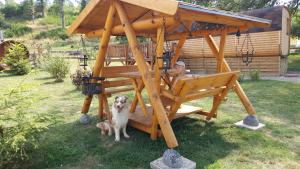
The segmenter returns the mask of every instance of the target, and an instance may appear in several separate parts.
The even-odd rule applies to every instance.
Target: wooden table
[[[132,102],[130,110],[131,113],[135,112],[137,104],[138,103],[140,104],[142,112],[146,118],[149,114],[147,111],[147,109],[141,93],[145,86],[142,80],[142,77],[140,73],[138,72],[125,72],[123,73],[119,73],[120,77],[130,78],[132,82],[133,86],[135,90],[135,96]],[[177,71],[175,69],[171,69],[166,73],[162,71],[161,74],[161,76],[165,83],[170,87],[171,87],[171,82],[170,77],[173,77],[177,75]],[[152,78],[153,77],[155,76],[155,71],[151,71]]]

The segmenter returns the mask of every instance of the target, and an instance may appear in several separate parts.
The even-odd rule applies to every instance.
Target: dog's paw
[[[126,138],[130,138],[131,137],[127,134],[124,134],[125,139]]]
[[[120,142],[120,138],[115,138],[115,142]]]

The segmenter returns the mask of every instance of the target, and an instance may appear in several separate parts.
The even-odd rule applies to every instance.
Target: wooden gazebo
[[[84,34],[88,37],[100,37],[99,51],[93,70],[93,77],[102,76],[105,68],[104,64],[107,47],[111,36],[120,35],[126,35],[132,52],[136,62],[138,73],[126,74],[132,80],[136,96],[133,103],[134,111],[137,101],[141,106],[142,114],[137,112],[132,113],[129,124],[134,127],[143,131],[150,133],[152,139],[156,139],[160,133],[164,138],[169,148],[173,148],[179,145],[170,123],[173,119],[181,117],[186,114],[195,113],[207,116],[207,120],[216,116],[216,111],[222,100],[231,88],[236,92],[248,113],[249,114],[256,114],[253,107],[237,80],[237,72],[232,72],[224,57],[225,42],[227,34],[239,31],[245,31],[252,27],[266,27],[270,25],[270,21],[263,19],[248,16],[204,7],[187,3],[171,0],[91,0],[84,10],[80,14],[68,30],[68,34],[79,33]],[[204,37],[212,52],[215,56],[217,60],[217,74],[199,77],[187,77],[179,80],[174,87],[167,87],[165,73],[159,69],[163,64],[161,59],[156,59],[157,61],[153,70],[151,68],[145,60],[142,53],[138,48],[137,36],[142,36],[150,38],[156,43],[156,57],[161,58],[163,54],[164,41],[169,40],[178,40],[178,44],[171,61],[172,65],[176,62],[179,56],[180,51],[187,38]],[[195,109],[188,107],[180,106],[183,102],[197,99],[209,96],[213,96],[213,105],[210,111],[206,112],[201,109]],[[145,86],[151,105],[151,109],[148,109],[145,105],[140,92]],[[88,112],[93,96],[89,95],[85,99],[82,111],[84,114]],[[133,69],[118,67],[110,70],[110,73],[119,71],[120,77],[126,77],[125,72]],[[105,96],[102,92],[99,96],[99,114],[103,115],[103,100]],[[221,35],[220,45],[217,45],[212,37],[216,35]],[[125,83],[113,82],[117,84],[121,85]]]

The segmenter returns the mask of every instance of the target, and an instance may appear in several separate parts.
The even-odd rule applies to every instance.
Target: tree
[[[225,10],[237,12],[250,10],[262,8],[266,7],[270,7],[274,6],[278,4],[280,0],[218,0],[220,1],[216,1],[216,5],[215,7]]]
[[[61,3],[60,0],[54,0],[52,4],[47,11],[48,13],[48,15],[57,16],[61,15],[60,14],[61,7],[60,6]]]
[[[18,15],[18,4],[14,2],[16,1],[11,0],[6,0],[5,3],[4,7],[1,10],[1,14],[2,12],[5,18],[10,18]]]
[[[260,8],[273,6],[279,3],[280,0],[183,0],[186,2],[206,6],[217,8],[224,10],[237,12]]]
[[[38,15],[38,17],[42,17],[43,18],[45,17],[45,13],[46,5],[47,4],[46,0],[36,0],[35,5],[35,11]]]
[[[65,27],[65,19],[64,14],[65,14],[64,12],[64,8],[65,0],[60,0],[61,2],[61,12],[60,10],[61,16],[61,25],[64,30]]]
[[[82,11],[85,7],[87,4],[87,0],[81,0],[80,5],[80,11]]]
[[[300,15],[298,14],[297,14],[299,10],[300,9],[298,9],[300,4],[300,0],[292,0],[288,3],[288,7],[290,12],[292,16],[297,15],[295,14]]]
[[[32,19],[33,21],[33,23],[35,18],[34,17],[35,13],[34,6],[34,1],[32,0],[24,0],[20,5],[18,11],[19,9],[19,15],[20,15],[25,19]]]

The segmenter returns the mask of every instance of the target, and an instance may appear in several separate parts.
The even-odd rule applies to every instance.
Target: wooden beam
[[[158,18],[154,18],[137,21],[133,23],[132,24],[133,29],[137,32],[140,31],[152,29],[160,27],[164,25],[167,26],[171,26],[178,23],[178,21],[173,17],[156,17]],[[101,37],[105,29],[99,29],[97,30],[91,31],[85,34],[87,38],[96,37]],[[112,34],[122,34],[124,33],[124,29],[123,25],[117,25],[112,28]]]
[[[137,98],[139,103],[140,103],[141,109],[144,114],[145,117],[149,116],[148,115],[147,109],[140,91],[139,88],[137,81],[134,79],[130,79],[132,80],[132,84],[133,84],[135,90],[135,94]]]
[[[124,25],[124,30],[136,61],[140,74],[141,72],[143,82],[144,82],[146,89],[150,99],[150,101],[155,112],[155,115],[157,118],[163,134],[167,144],[169,148],[173,148],[178,146],[178,142],[177,142],[176,138],[166,114],[166,112],[164,108],[155,85],[152,81],[152,77],[148,67],[142,53],[141,52],[138,48],[138,44],[135,33],[129,20],[125,10],[122,4],[118,1],[116,1],[115,4],[116,9],[122,24]]]
[[[208,120],[209,120],[213,117],[217,115],[217,110],[220,105],[222,102],[224,98],[225,98],[229,91],[235,83],[237,79],[237,75],[233,75],[233,76],[226,86],[226,88],[220,93],[216,96],[216,100],[214,100],[214,103],[212,108],[210,112],[206,118]]]
[[[163,56],[164,46],[165,28],[165,26],[163,25],[157,29],[157,33],[156,52],[155,73],[155,82],[157,90],[160,96],[161,77],[161,73],[160,69],[163,65],[163,60],[158,58],[160,58]],[[157,114],[160,112],[155,112],[155,110],[153,110],[152,124],[151,129],[151,138],[152,140],[156,140],[157,139],[158,123],[158,119],[157,119],[155,114]]]
[[[98,77],[103,66],[107,49],[110,38],[112,26],[113,26],[114,16],[116,12],[115,8],[114,7],[112,3],[109,8],[108,14],[106,19],[105,28],[106,30],[103,34],[102,38],[100,42],[99,49],[99,53],[96,58],[95,67],[94,65],[93,75],[94,77]],[[89,109],[93,96],[86,96],[82,109],[82,113],[87,113]],[[101,102],[100,100],[98,101]],[[95,82],[94,80],[93,82]],[[100,104],[102,103],[98,103]]]
[[[164,13],[170,15],[174,15],[177,11],[179,2],[178,1],[170,0],[119,0],[130,4],[132,4],[141,7],[143,7],[147,9],[150,9],[155,11]]]
[[[233,88],[235,92],[236,92],[238,96],[245,108],[247,112],[247,113],[252,115],[256,114],[256,112],[253,106],[248,98],[245,93],[238,81],[235,81],[234,87]],[[210,35],[206,35],[205,37],[206,41],[208,44],[212,52],[215,56],[218,56],[219,54],[219,49],[214,40],[212,36]],[[224,57],[223,62],[222,72],[223,71],[231,71],[231,70],[227,62]]]
[[[155,72],[155,82],[157,86],[157,90],[160,94],[161,75],[160,70],[160,69],[163,65],[163,60],[161,58],[163,55],[164,49],[164,45],[165,27],[163,26],[157,29],[157,33],[156,52]]]
[[[82,11],[79,15],[71,25],[68,29],[67,32],[68,35],[70,35],[74,33],[82,22],[84,20],[85,20],[88,15],[97,5],[97,4],[101,2],[103,0],[91,0],[87,5]]]
[[[248,28],[247,26],[235,27],[232,26],[228,26],[224,29],[212,30],[200,30],[194,31],[190,33],[185,31],[181,33],[177,33],[171,34],[166,37],[168,41],[169,40],[176,40],[180,39],[181,36],[187,34],[189,35],[188,38],[194,38],[202,36],[209,35],[214,36],[219,35],[223,32],[221,31],[225,31],[228,33],[226,34],[233,33],[234,33],[238,31],[239,29],[242,32],[248,30]]]
[[[134,99],[132,101],[131,105],[130,112],[133,113],[135,112],[138,101],[138,97],[137,94],[135,94]],[[138,92],[141,93],[144,88],[144,84],[141,79],[140,81],[139,79],[138,86]]]
[[[176,49],[175,54],[172,59],[171,62],[171,66],[172,68],[177,61],[180,55],[180,52],[182,48],[183,47],[186,40],[190,33],[191,32],[187,32],[185,33],[180,35],[180,38],[177,45]],[[192,22],[189,22],[186,26],[189,30],[192,25]]]
[[[222,71],[222,66],[224,58],[224,53],[226,41],[227,33],[226,31],[222,31],[221,36],[219,48],[219,53],[217,59],[217,72],[221,73]]]

